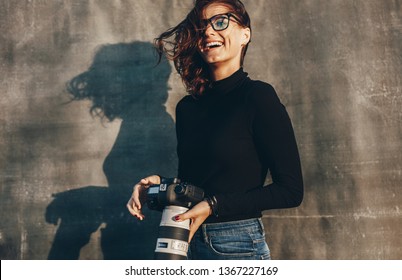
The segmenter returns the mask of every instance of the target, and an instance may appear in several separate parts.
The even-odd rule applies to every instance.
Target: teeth
[[[224,44],[220,42],[210,42],[206,44],[206,47],[210,48],[209,47],[217,46],[221,46]]]

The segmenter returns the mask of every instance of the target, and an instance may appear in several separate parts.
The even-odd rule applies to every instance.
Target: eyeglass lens
[[[229,16],[227,15],[218,15],[213,17],[208,21],[210,21],[212,26],[214,30],[218,31],[223,30],[227,28],[229,24]]]

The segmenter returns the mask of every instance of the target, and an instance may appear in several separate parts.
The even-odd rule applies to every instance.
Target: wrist
[[[215,196],[208,196],[204,198],[204,202],[205,200],[208,204],[210,208],[210,215],[212,215],[216,217],[218,217],[218,203]]]
[[[212,210],[209,204],[205,198],[201,203],[203,203],[208,210],[208,216],[212,215]]]

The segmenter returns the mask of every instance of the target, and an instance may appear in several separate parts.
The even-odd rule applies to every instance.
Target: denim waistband
[[[248,227],[257,225],[263,228],[262,218],[250,218],[250,219],[231,221],[227,222],[209,223],[203,223],[202,227],[207,230],[220,230],[231,229],[241,227]]]

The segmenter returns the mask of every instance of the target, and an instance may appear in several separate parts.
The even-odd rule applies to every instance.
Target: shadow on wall
[[[135,42],[100,46],[90,68],[85,72],[75,77],[66,86],[74,100],[90,99],[92,103],[91,113],[109,121],[121,119],[121,127],[115,142],[103,165],[104,172],[108,181],[108,187],[100,186],[88,186],[55,194],[54,199],[47,207],[45,216],[48,223],[59,225],[47,259],[80,259],[80,249],[89,242],[91,234],[95,232],[103,225],[101,231],[101,247],[104,259],[152,259],[156,242],[161,213],[144,208],[146,219],[141,222],[129,214],[126,205],[135,183],[144,176],[157,173],[166,176],[171,176],[177,172],[176,143],[173,120],[166,112],[164,105],[168,96],[168,79],[172,69],[165,59],[156,67],[157,57],[151,43],[141,42]]]

